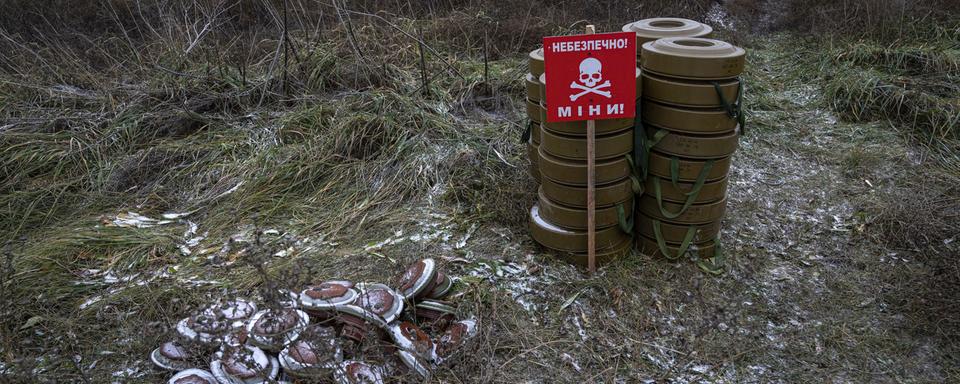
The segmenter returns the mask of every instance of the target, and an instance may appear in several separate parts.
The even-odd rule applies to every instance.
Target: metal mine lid
[[[403,350],[408,351],[423,359],[431,361],[435,360],[435,345],[427,334],[413,323],[406,321],[391,325],[389,329],[390,336],[398,347]]]
[[[560,134],[549,129],[543,129],[541,135],[541,145],[546,152],[557,157],[570,160],[587,161],[587,147],[585,138]],[[629,129],[619,132],[596,136],[595,159],[600,160],[616,158],[632,152],[634,144],[634,130]]]
[[[343,353],[335,332],[332,328],[320,327],[324,331],[314,332],[309,336],[302,337],[282,350],[279,355],[279,360],[284,372],[292,376],[301,377],[316,377],[328,375],[343,359]]]
[[[737,124],[737,118],[729,116],[724,108],[708,108],[694,109],[674,107],[651,101],[642,102],[642,114],[644,123],[673,131],[695,134],[715,134],[733,131]]]
[[[245,320],[254,314],[257,310],[256,306],[253,302],[243,299],[238,298],[233,300],[229,300],[220,304],[211,307],[211,309],[217,311],[226,319],[232,321],[241,321]]]
[[[399,358],[407,368],[418,375],[425,380],[430,377],[430,371],[426,364],[425,364],[413,353],[403,350],[398,350],[397,354]]]
[[[217,353],[211,363],[211,371],[214,377],[221,383],[256,383],[275,379],[279,372],[279,364],[276,358],[268,355],[261,349],[251,346],[246,346],[242,348],[233,348]]]
[[[662,136],[652,148],[664,153],[692,159],[714,159],[723,158],[732,155],[737,149],[740,136],[738,130],[716,135],[687,135],[680,133],[663,130]],[[655,137],[660,129],[648,125],[646,132],[648,138]]]
[[[454,284],[454,279],[448,276],[441,272],[438,272],[436,280],[435,288],[426,295],[427,298],[432,299],[441,299],[449,294]]]
[[[548,199],[541,188],[538,191],[539,215],[545,221],[564,228],[572,230],[586,230],[587,226],[587,209],[571,208],[557,204]],[[600,229],[609,227],[619,225],[619,212],[622,212],[629,217],[633,211],[633,199],[629,199],[620,206],[622,211],[618,210],[618,206],[613,206],[602,208],[596,208],[595,213],[596,228]]]
[[[572,252],[587,252],[587,235],[585,231],[578,231],[562,228],[545,220],[541,215],[539,204],[535,204],[531,209],[529,226],[532,238],[545,247],[559,251]],[[596,243],[597,249],[606,249],[622,243],[629,238],[631,234],[625,233],[618,225],[596,230]]]
[[[150,356],[152,362],[160,368],[173,371],[178,371],[190,368],[192,364],[190,362],[191,356],[186,348],[174,341],[170,341],[163,344],[152,352]]]
[[[353,288],[353,283],[346,281],[327,281],[317,285],[308,287],[300,293],[299,298],[300,306],[305,309],[312,310],[330,310],[335,307],[352,303],[359,294]]]
[[[710,108],[722,108],[722,101],[713,82],[671,78],[651,73],[643,72],[643,87],[644,97],[665,104],[683,107]],[[740,92],[740,81],[736,79],[716,80],[724,99],[729,103],[735,103]]]
[[[363,283],[356,285],[361,293],[353,303],[381,317],[386,323],[390,323],[398,317],[402,311],[404,297],[388,286],[378,283]]]
[[[585,187],[587,176],[587,162],[560,159],[545,152],[541,145],[539,149],[539,156],[538,163],[542,176],[562,184]],[[595,165],[595,181],[597,185],[609,184],[626,179],[633,173],[627,157],[621,157],[603,161],[597,161]]]
[[[415,262],[409,266],[401,277],[399,284],[399,291],[406,300],[411,300],[424,292],[429,284],[435,279],[437,271],[435,261],[429,257]]]
[[[738,76],[743,70],[745,62],[745,51],[741,48],[720,40],[712,39],[688,37],[675,37],[661,39],[645,43],[642,47],[643,65],[643,70],[667,76],[694,79],[724,79]]]
[[[335,310],[340,313],[356,317],[379,328],[386,328],[387,324],[382,317],[357,305],[350,304],[336,307]]]
[[[622,27],[622,31],[627,32],[634,32],[637,36],[637,48],[646,42],[668,37],[702,37],[710,35],[713,30],[710,26],[693,20],[678,18],[649,18],[627,24]]]
[[[345,361],[339,365],[338,369],[335,370],[334,377],[338,384],[384,384],[384,373],[381,367],[371,365],[364,362],[350,360],[352,361]]]
[[[170,384],[218,384],[217,380],[209,371],[198,369],[187,369],[179,372],[169,379],[167,383]]]
[[[182,319],[176,326],[177,332],[183,340],[193,343],[207,344],[211,344],[219,340],[220,337],[231,330],[231,324],[208,313],[202,313]]]
[[[528,69],[531,74],[536,77],[540,77],[544,72],[544,54],[542,48],[539,48],[532,51],[528,54]]]
[[[438,311],[447,314],[455,314],[456,308],[454,307],[448,302],[440,300],[424,300],[417,303],[416,307],[417,309]]]
[[[246,329],[250,343],[270,351],[278,351],[288,344],[296,340],[304,329],[309,323],[309,316],[301,310],[289,308],[284,308],[279,311],[275,310],[263,310],[254,315],[248,322]]]
[[[468,319],[455,322],[450,325],[441,337],[436,341],[436,353],[442,359],[449,358],[455,352],[461,348],[466,342],[477,334],[477,325],[476,320]]]

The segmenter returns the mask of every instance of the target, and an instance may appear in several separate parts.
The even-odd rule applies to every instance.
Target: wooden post
[[[588,268],[591,275],[595,273],[596,269],[596,247],[595,196],[595,121],[591,119],[587,121],[587,220],[588,242]],[[587,25],[585,33],[588,35],[595,34],[595,25]]]

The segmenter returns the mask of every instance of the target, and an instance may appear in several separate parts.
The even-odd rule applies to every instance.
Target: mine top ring
[[[653,18],[642,20],[627,24],[622,27],[622,31],[627,32],[634,32],[639,36],[649,38],[659,38],[673,36],[688,36],[695,35],[702,36],[710,34],[713,31],[711,26],[692,20],[679,18]]]
[[[645,48],[652,51],[656,51],[674,56],[695,57],[739,57],[745,55],[744,50],[729,43],[715,39],[686,37],[671,37],[656,40],[644,44]]]

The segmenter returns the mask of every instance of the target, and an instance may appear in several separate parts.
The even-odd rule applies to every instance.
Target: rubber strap
[[[531,136],[533,122],[529,121],[526,125],[526,129],[522,132],[521,139],[521,144],[526,144],[528,143]]]
[[[687,198],[680,210],[676,213],[670,212],[664,207],[662,197],[662,188],[660,184],[660,179],[652,175],[653,179],[655,196],[661,213],[665,218],[672,219],[682,215],[696,200],[705,182],[707,175],[714,165],[714,160],[711,160],[705,163],[698,176],[695,183],[689,192],[685,192]]]
[[[622,203],[617,205],[617,210],[619,225],[621,230],[626,233],[632,235],[634,226],[634,220],[632,216],[628,219]]]
[[[709,274],[716,276],[722,275],[725,271],[725,256],[723,252],[721,244],[719,240],[715,240],[714,257],[703,259],[698,259],[696,263],[701,270]]]
[[[676,260],[682,257],[687,251],[689,246],[693,239],[696,232],[696,226],[690,226],[687,231],[679,249],[676,255],[671,255],[664,239],[663,238],[659,220],[652,220],[653,228],[658,247],[662,255],[669,260]]]
[[[719,83],[715,81],[711,82],[720,100],[722,106],[725,110],[728,116],[733,119],[737,119],[738,124],[740,127],[740,134],[742,135],[746,133],[745,122],[745,117],[742,111],[742,99],[744,84],[743,80],[738,77],[737,80],[737,96],[733,103],[727,101],[723,93]]]

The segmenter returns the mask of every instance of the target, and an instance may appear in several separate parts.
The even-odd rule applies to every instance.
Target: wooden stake
[[[595,273],[596,269],[596,246],[595,197],[595,122],[593,119],[587,121],[587,220],[588,242],[588,268],[591,275]],[[595,25],[587,25],[585,33],[588,35],[595,34]]]

